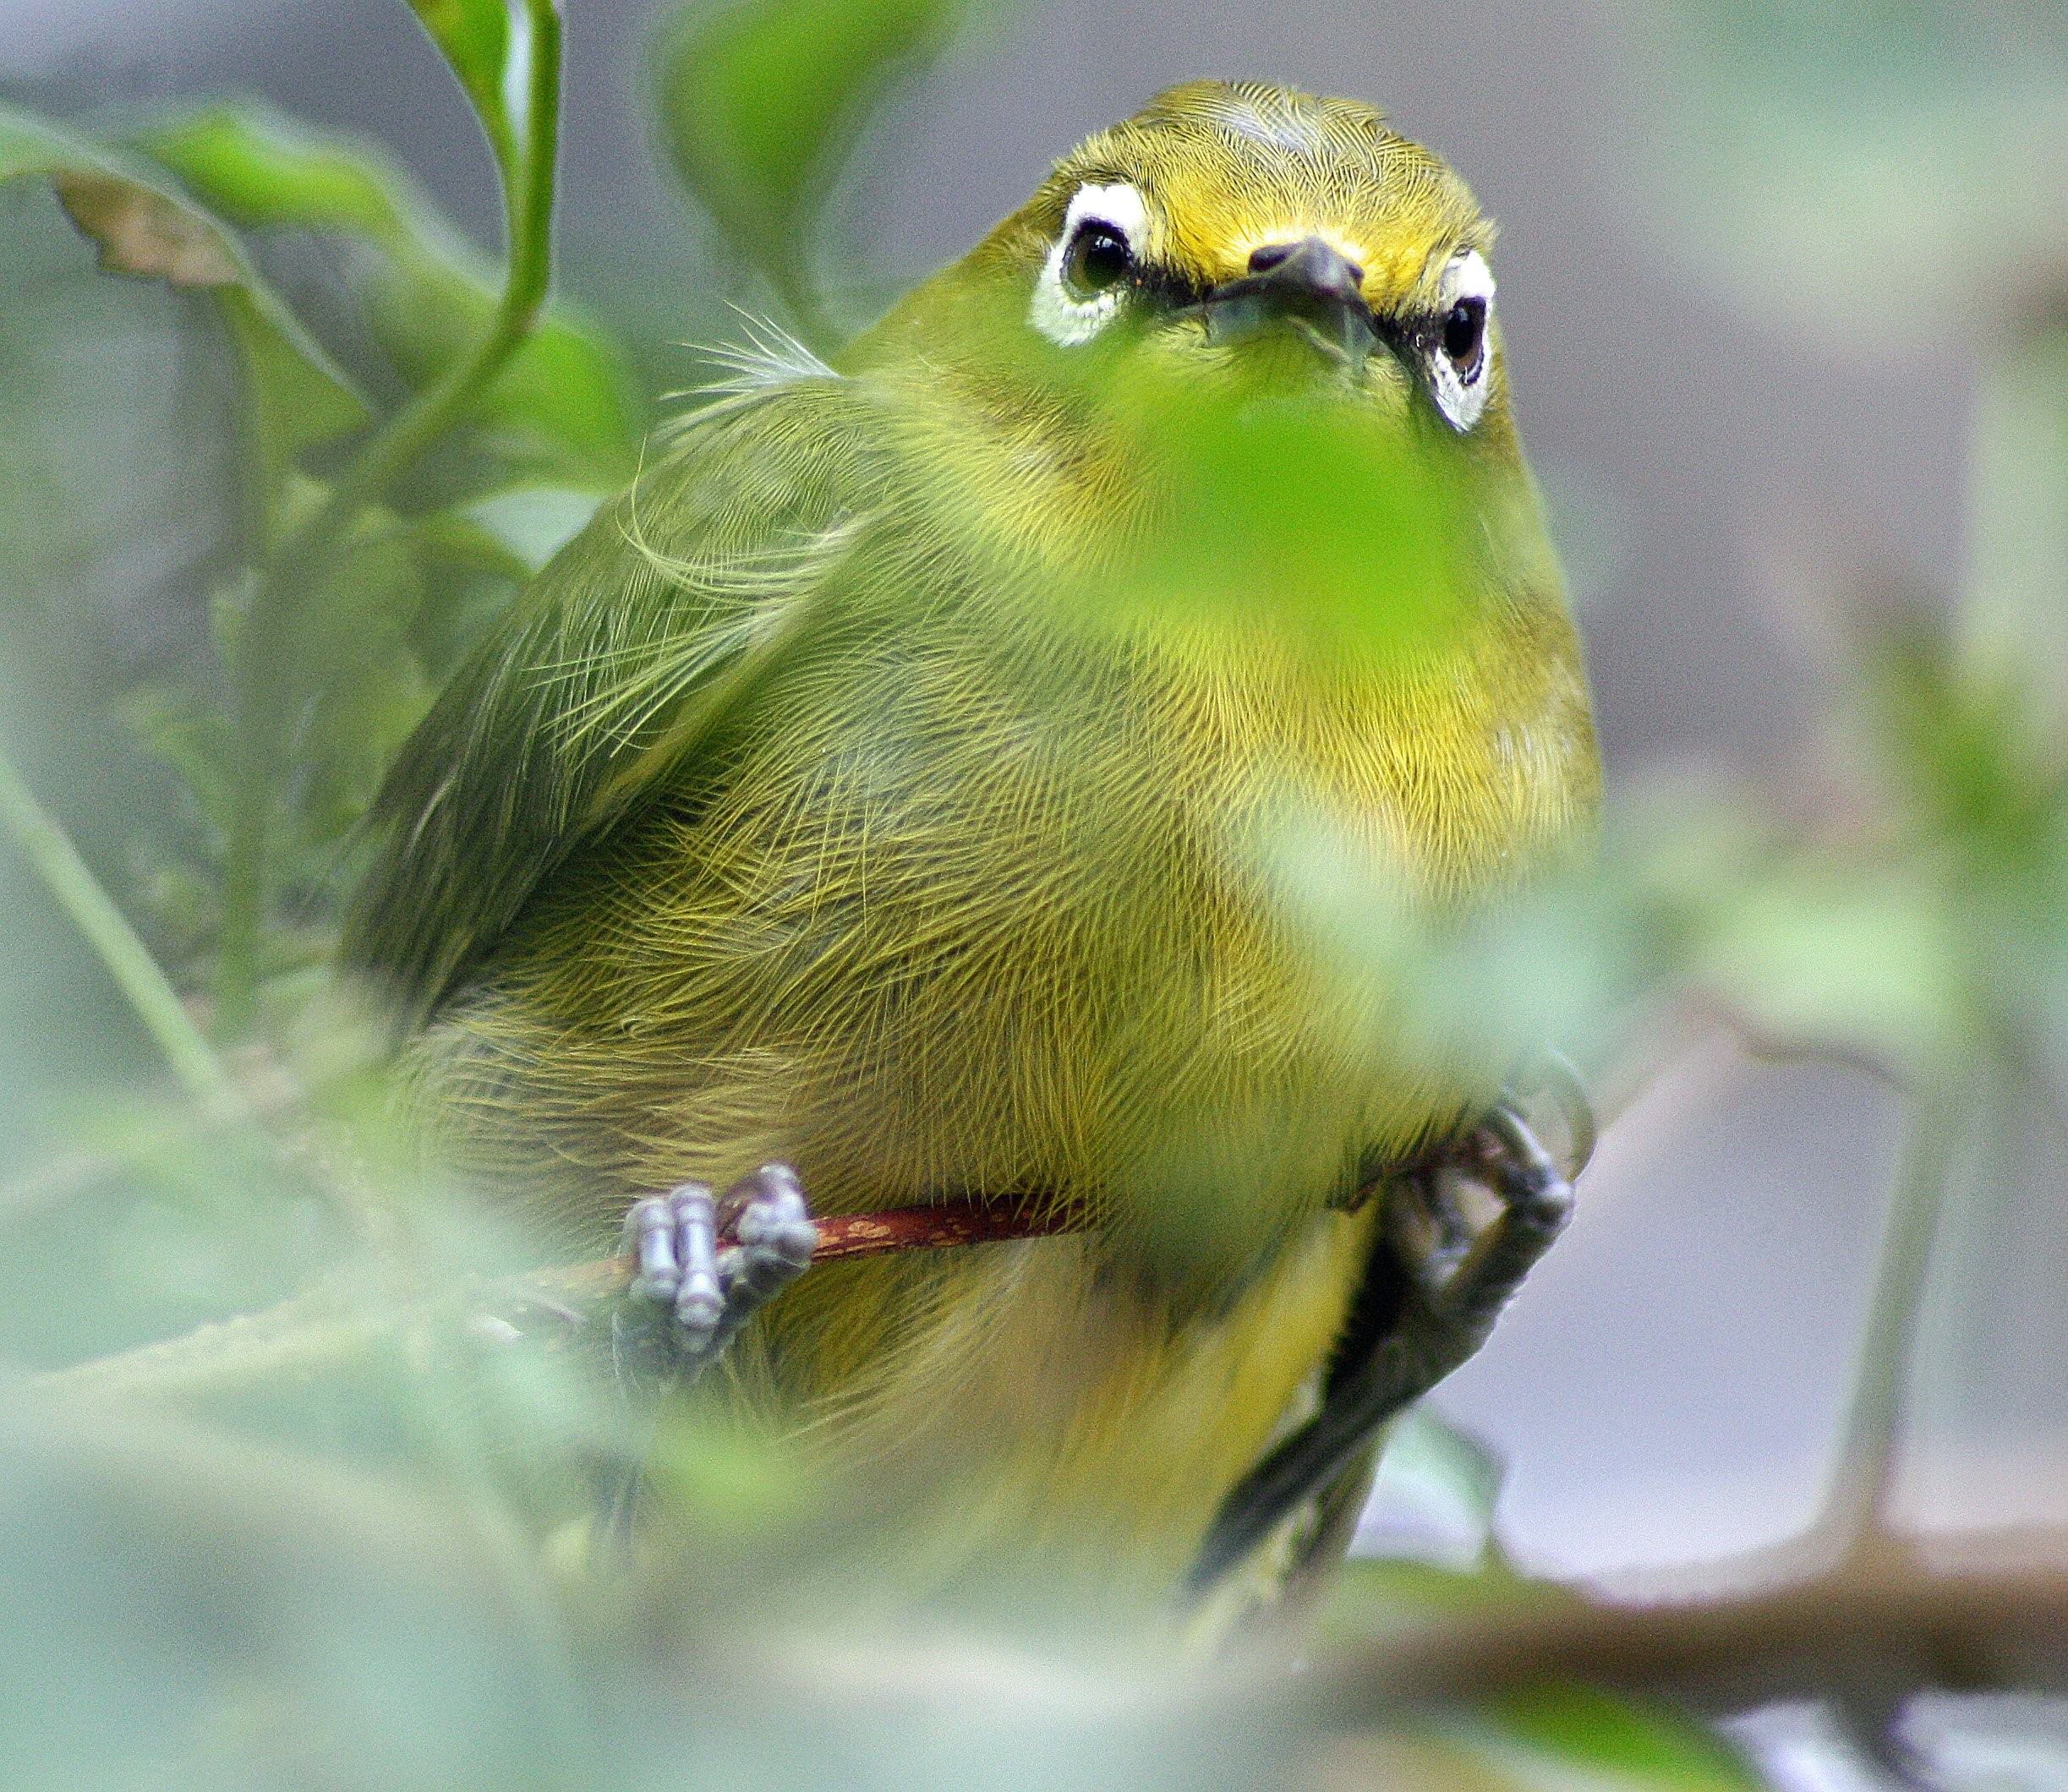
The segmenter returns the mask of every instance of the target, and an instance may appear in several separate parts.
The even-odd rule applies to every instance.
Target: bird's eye
[[[1438,411],[1453,429],[1463,433],[1474,428],[1485,407],[1492,383],[1487,376],[1495,351],[1491,336],[1491,320],[1496,288],[1492,274],[1480,250],[1468,248],[1457,252],[1442,273],[1436,304],[1416,328],[1415,339],[1424,362],[1431,396]]]
[[[1463,384],[1469,385],[1477,380],[1484,364],[1487,308],[1485,299],[1475,296],[1459,298],[1444,316],[1442,331],[1442,349]]]
[[[1133,245],[1145,241],[1149,213],[1141,190],[1124,182],[1083,184],[1071,197],[1061,227],[1047,252],[1030,299],[1029,323],[1053,342],[1068,348],[1089,341],[1123,311],[1137,265]]]
[[[1091,298],[1115,286],[1130,274],[1133,265],[1133,255],[1125,239],[1115,228],[1100,221],[1088,220],[1075,232],[1064,254],[1062,270],[1064,284],[1078,298]]]

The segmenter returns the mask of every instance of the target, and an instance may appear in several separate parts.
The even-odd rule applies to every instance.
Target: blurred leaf
[[[1321,1632],[1332,1643],[1349,1643],[1360,1638],[1398,1635],[1452,1615],[1575,1599],[1576,1596],[1553,1583],[1526,1576],[1496,1558],[1468,1569],[1398,1557],[1353,1555],[1331,1587],[1321,1613]]]
[[[237,549],[248,476],[239,440],[244,375],[216,289],[173,290],[157,281],[106,278],[95,270],[96,257],[45,182],[0,186],[0,582],[12,626],[0,643],[11,670],[71,718],[91,718],[103,740],[97,689],[57,698],[52,686],[72,673],[101,688],[110,669],[160,665],[199,648],[201,593]],[[74,759],[82,743],[68,740],[63,756]]]
[[[299,610],[291,650],[300,662],[321,669],[320,683],[304,704],[293,772],[298,783],[292,843],[304,851],[335,842],[357,821],[404,738],[429,705],[436,674],[444,672],[485,620],[473,583],[486,583],[490,604],[506,601],[530,570],[485,532],[459,519],[436,519],[422,527],[386,511],[375,511],[341,547],[319,603]],[[230,824],[240,744],[215,691],[181,680],[150,681],[132,694],[124,713],[145,742],[181,775],[219,840]],[[248,581],[219,589],[210,606],[218,649],[226,663],[235,664],[250,597]],[[331,870],[326,855],[302,866],[311,876]]]
[[[1551,1792],[1636,1792],[1636,1789],[1672,1789],[1672,1792],[1758,1792],[1764,1784],[1731,1747],[1697,1724],[1632,1700],[1578,1686],[1548,1686],[1502,1700],[1479,1722],[1463,1726],[1458,1733],[1473,1739],[1487,1755],[1512,1767],[1521,1785]]]
[[[1971,551],[1967,588],[1957,619],[1970,667],[2032,690],[2058,738],[2068,712],[2068,306],[2058,306],[2050,321],[2004,347],[1983,366],[1974,417],[1974,462],[1969,478]],[[2068,270],[2068,240],[2056,249]]]
[[[412,531],[422,556],[457,573],[473,572],[499,577],[517,585],[529,579],[539,564],[499,531],[479,518],[479,505],[465,513],[440,513],[419,520]]]
[[[1661,117],[1645,124],[1644,153],[1630,162],[1661,178],[1652,207],[1660,232],[1705,272],[1843,349],[1871,349],[1893,331],[1935,346],[1950,331],[1963,340],[2059,273],[2068,216],[2068,42],[2057,8],[2008,6],[1979,9],[1950,0],[1670,0],[1633,18],[1631,68],[1653,84]]]
[[[412,626],[426,598],[415,539],[387,513],[376,512],[338,559],[328,583],[324,604],[304,614],[304,636],[294,650],[304,664],[323,669],[324,680],[308,711],[298,756],[302,787],[295,811],[302,844],[322,847],[341,838],[360,817],[402,743],[429,707],[435,689],[412,645]]]
[[[415,522],[411,534],[428,599],[418,610],[409,634],[418,659],[435,685],[441,685],[483,634],[495,615],[509,603],[572,529],[562,530],[563,519],[571,513],[585,521],[595,501],[593,494],[548,490],[499,493],[462,512],[439,512]],[[508,529],[496,512],[512,512]]]
[[[0,1458],[9,1496],[0,1513],[0,1590],[11,1616],[0,1653],[0,1754],[9,1784],[72,1788],[328,1785],[340,1788],[574,1783],[551,1688],[509,1559],[493,1549],[484,1516],[434,1485],[412,1485],[369,1463],[320,1460],[153,1412],[10,1396],[0,1415]]]
[[[1502,1480],[1502,1465],[1482,1445],[1422,1407],[1414,1407],[1393,1421],[1388,1429],[1357,1544],[1390,1555],[1409,1554],[1464,1565],[1484,1559],[1493,1542],[1493,1516]]]
[[[1503,1767],[1445,1736],[1402,1729],[1376,1730],[1335,1740],[1326,1757],[1328,1770],[1319,1784],[1329,1788],[1370,1788],[1377,1792],[1540,1792]]]
[[[152,682],[131,693],[123,709],[123,717],[147,746],[180,775],[211,826],[219,833],[227,825],[229,795],[227,768],[233,749],[228,722],[211,694],[185,683]]]
[[[1880,877],[1836,866],[1806,863],[1780,868],[1724,909],[1696,961],[1697,973],[1759,1028],[1780,1038],[1857,1041],[1861,1049],[1899,1066],[1943,1042],[1960,1014],[1960,958],[1934,888],[1894,867]]]
[[[1497,539],[1542,540],[1535,527],[1513,532],[1483,527],[1474,506],[1508,501],[1496,478],[1490,482],[1443,432],[1373,429],[1365,408],[1319,391],[1291,402],[1268,363],[1215,385],[1152,365],[1130,369],[1126,391],[1106,399],[1129,431],[1124,451],[1154,465],[1163,505],[1118,572],[1067,594],[1078,620],[1093,629],[1133,631],[1149,621],[1167,638],[1183,631],[1204,650],[1316,658],[1329,664],[1440,653],[1472,613],[1464,594],[1479,590],[1489,571],[1478,558]]]
[[[79,227],[101,244],[104,266],[114,272],[161,277],[176,285],[204,287],[214,292],[247,361],[259,460],[267,469],[284,470],[298,452],[358,427],[367,419],[365,403],[272,290],[260,278],[238,241],[217,219],[119,156],[16,109],[0,107],[0,181],[40,174],[56,183]]]
[[[513,46],[522,41],[522,33],[514,33],[508,0],[409,0],[419,21],[440,49],[467,95],[496,158],[507,191],[516,179],[520,153],[517,133],[520,119],[512,117],[509,103]]]
[[[156,127],[142,134],[138,146],[173,170],[188,186],[207,194],[216,208],[243,227],[300,225],[357,230],[391,249],[410,236],[403,206],[415,196],[401,190],[407,177],[380,161],[378,150],[317,138],[271,112],[216,105]]]
[[[663,41],[659,65],[659,110],[665,141],[681,178],[731,239],[793,303],[808,289],[807,253],[816,211],[869,118],[896,79],[939,56],[969,10],[970,0],[746,0],[744,4],[687,8]]]
[[[523,565],[534,571],[586,525],[598,506],[595,493],[545,488],[516,488],[487,495],[470,505],[466,515]]]
[[[193,213],[167,197],[120,178],[86,172],[61,172],[54,178],[59,196],[77,226],[100,245],[102,270],[144,277],[161,277],[174,287],[219,287],[237,283],[240,273],[219,236]]]
[[[322,137],[263,109],[216,107],[150,129],[139,145],[243,229],[296,228],[342,234],[374,250],[366,301],[375,339],[411,390],[422,391],[479,341],[497,302],[493,271],[456,233],[408,175],[371,147]],[[633,471],[643,421],[622,352],[598,325],[556,304],[495,381],[467,435],[485,463],[458,475],[470,490],[490,489],[527,474],[597,492],[615,489]]]

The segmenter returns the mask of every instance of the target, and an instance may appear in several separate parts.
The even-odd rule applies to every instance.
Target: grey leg
[[[613,1330],[621,1372],[641,1377],[633,1353],[648,1358],[643,1373],[677,1383],[693,1380],[717,1358],[743,1325],[808,1267],[817,1236],[801,1188],[788,1166],[770,1163],[738,1181],[719,1203],[706,1185],[692,1183],[634,1203],[625,1221],[623,1249],[635,1259],[635,1273]],[[737,1243],[717,1248],[720,1210],[736,1216],[731,1227]]]
[[[612,1353],[620,1387],[628,1398],[648,1407],[702,1376],[752,1316],[796,1280],[809,1265],[818,1237],[796,1176],[785,1165],[770,1163],[739,1180],[719,1202],[703,1183],[686,1183],[668,1194],[635,1201],[625,1221],[623,1250],[635,1259],[635,1276],[611,1320]],[[608,1530],[621,1539],[628,1535],[641,1476],[636,1462],[616,1478],[609,1501]],[[719,1214],[734,1215],[731,1229],[736,1243],[718,1248]]]
[[[1320,1413],[1267,1456],[1225,1499],[1187,1578],[1187,1598],[1203,1595],[1303,1502],[1332,1483],[1384,1423],[1430,1390],[1482,1347],[1500,1312],[1565,1225],[1572,1206],[1572,1186],[1518,1112],[1505,1104],[1489,1115],[1443,1166],[1429,1173],[1419,1216],[1404,1202],[1398,1216],[1389,1211],[1387,1242],[1405,1284],[1398,1319],[1360,1364],[1331,1387]],[[1447,1175],[1461,1175],[1483,1184],[1500,1203],[1497,1216],[1474,1235],[1463,1227],[1456,1192],[1442,1187]],[[1391,1191],[1395,1199],[1416,1185],[1406,1182]]]
[[[723,1291],[723,1305],[711,1325],[699,1363],[707,1363],[720,1352],[747,1319],[788,1287],[809,1266],[818,1236],[797,1178],[786,1165],[769,1163],[737,1183],[727,1196],[728,1205],[741,1203],[733,1230],[737,1242],[718,1255],[715,1271]],[[686,1325],[677,1295],[677,1323]]]

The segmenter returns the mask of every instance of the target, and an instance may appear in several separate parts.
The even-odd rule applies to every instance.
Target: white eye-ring
[[[1468,431],[1476,423],[1484,408],[1489,387],[1487,374],[1493,352],[1490,334],[1496,284],[1490,268],[1479,251],[1467,249],[1453,257],[1445,268],[1438,288],[1438,312],[1429,336],[1426,357],[1433,396],[1439,410],[1457,431]]]
[[[1061,232],[1049,252],[1034,291],[1029,320],[1047,337],[1062,346],[1076,346],[1095,336],[1119,310],[1126,289],[1125,281],[1139,255],[1146,227],[1146,209],[1140,191],[1130,183],[1085,184],[1071,198]]]

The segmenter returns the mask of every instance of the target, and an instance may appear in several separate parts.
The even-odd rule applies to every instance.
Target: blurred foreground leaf
[[[0,1406],[0,1587],[9,1616],[0,1641],[0,1758],[11,1784],[66,1787],[328,1784],[344,1788],[540,1783],[537,1775],[571,1765],[539,1641],[512,1599],[508,1566],[450,1496],[121,1406],[54,1404],[9,1396]]]
[[[1183,444],[1168,460],[1174,489],[1171,511],[1146,538],[1144,560],[1118,607],[1124,613],[1130,602],[1154,609],[1160,622],[1225,631],[1338,663],[1367,654],[1398,659],[1439,653],[1469,615],[1463,595],[1474,588],[1469,556],[1477,533],[1466,528],[1466,498],[1455,467],[1418,439],[1373,430],[1352,406],[1291,405],[1201,395],[1178,387],[1149,394],[1137,422],[1146,438]]]
[[[1693,1722],[1640,1702],[1576,1686],[1548,1685],[1534,1692],[1510,1696],[1457,1733],[1473,1751],[1509,1767],[1520,1786],[1551,1792],[1640,1792],[1640,1788],[1676,1792],[1757,1792],[1764,1784],[1726,1745]]]

